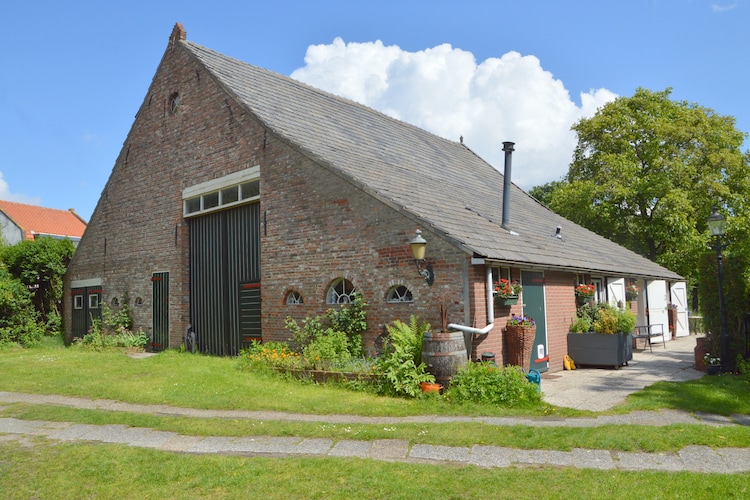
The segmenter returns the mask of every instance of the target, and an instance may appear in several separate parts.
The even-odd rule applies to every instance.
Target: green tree
[[[42,322],[46,323],[50,329],[55,330],[59,328],[60,308],[63,290],[62,278],[72,257],[75,247],[69,239],[57,239],[44,237],[33,240],[26,240],[13,245],[0,248],[0,261],[4,262],[9,273],[33,292],[33,303],[41,318]]]
[[[698,105],[670,100],[671,89],[655,92],[639,88],[631,98],[621,97],[601,108],[593,117],[581,120],[572,127],[579,140],[565,181],[548,187],[548,203],[551,209],[571,220],[695,281],[699,257],[705,250],[708,239],[706,220],[714,205],[722,206],[734,221],[729,224],[737,241],[748,241],[747,195],[750,191],[750,156],[740,149],[747,134],[737,131],[734,117],[717,115],[713,110]]]
[[[537,200],[543,204],[549,207],[552,199],[553,193],[563,185],[565,181],[553,181],[542,185],[533,187],[529,190],[529,194]]]
[[[0,261],[0,345],[10,342],[16,342],[26,346],[36,343],[41,339],[43,332],[37,321],[38,315],[32,304],[30,291],[20,281],[9,274],[3,267]]]

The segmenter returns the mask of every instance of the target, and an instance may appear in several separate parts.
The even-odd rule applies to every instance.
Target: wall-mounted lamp
[[[418,273],[425,278],[428,285],[432,285],[434,281],[434,274],[432,265],[425,265],[426,260],[425,259],[426,247],[427,241],[422,236],[421,230],[417,229],[415,236],[410,242],[415,263]]]

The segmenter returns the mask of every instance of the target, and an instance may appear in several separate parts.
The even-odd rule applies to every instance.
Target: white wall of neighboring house
[[[23,234],[20,228],[1,211],[0,212],[0,236],[6,244],[13,245],[23,240]]]

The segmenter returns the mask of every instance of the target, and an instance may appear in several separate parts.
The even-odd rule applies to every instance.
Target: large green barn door
[[[151,346],[152,350],[157,351],[164,350],[169,344],[169,272],[157,272],[152,274],[152,328],[153,336]]]
[[[548,370],[549,364],[548,360],[546,326],[545,294],[544,293],[544,274],[541,272],[521,271],[521,282],[523,289],[522,295],[523,299],[523,314],[530,317],[534,318],[536,325],[536,333],[533,350],[531,356],[530,368],[543,372]]]
[[[191,325],[196,334],[197,346],[201,352],[218,355],[236,355],[243,346],[248,345],[249,338],[260,336],[259,328],[248,336],[243,318],[260,318],[260,230],[259,203],[253,203],[227,210],[208,214],[189,219],[190,229],[190,257]],[[244,288],[249,284],[254,284],[249,288]]]

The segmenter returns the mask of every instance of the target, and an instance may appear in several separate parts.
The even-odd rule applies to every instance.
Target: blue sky
[[[156,1],[29,1],[0,6],[0,43],[3,48],[0,70],[0,198],[64,209],[73,208],[87,220],[91,215],[162,56],[175,21],[183,24],[190,40],[233,57],[298,79],[350,98],[454,140],[462,135],[466,144],[496,167],[502,169],[502,141],[516,141],[512,179],[524,189],[559,178],[566,173],[575,140],[569,126],[616,96],[631,96],[639,86],[656,91],[671,87],[673,99],[694,102],[736,119],[739,131],[750,132],[750,100],[746,89],[750,80],[750,0],[511,1],[296,1],[178,2]]]

